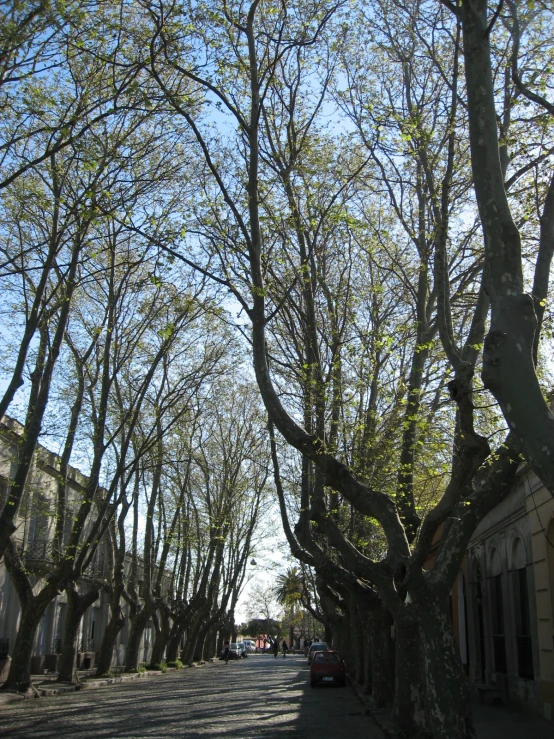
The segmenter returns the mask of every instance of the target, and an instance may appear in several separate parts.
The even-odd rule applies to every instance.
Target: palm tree
[[[286,619],[289,623],[289,645],[291,649],[293,648],[294,636],[294,627],[299,605],[302,604],[306,590],[303,574],[298,567],[290,567],[283,573],[277,576],[276,581],[276,586],[273,591],[279,604],[285,607],[286,614]]]
[[[274,593],[280,605],[291,607],[294,611],[294,606],[302,602],[305,591],[305,586],[302,574],[298,567],[289,567],[284,574],[277,575],[276,582],[276,586],[274,589]]]

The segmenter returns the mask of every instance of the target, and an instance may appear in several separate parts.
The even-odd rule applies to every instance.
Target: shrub
[[[161,671],[163,673],[167,672],[167,669],[168,665],[163,661],[158,664],[151,663],[147,665],[145,669],[142,671],[146,671],[146,669],[151,670]]]

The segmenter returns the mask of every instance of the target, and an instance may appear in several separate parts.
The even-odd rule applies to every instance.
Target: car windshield
[[[340,661],[340,659],[338,655],[334,653],[330,652],[318,652],[314,657],[314,662],[319,663],[336,663]]]
[[[314,651],[327,650],[329,646],[325,643],[316,643],[311,645],[310,650],[310,651]]]
[[[232,649],[236,649],[239,648],[238,645],[239,644],[234,643],[230,645],[231,650]]]

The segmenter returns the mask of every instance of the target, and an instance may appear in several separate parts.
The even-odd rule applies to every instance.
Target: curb
[[[390,723],[390,711],[387,709],[381,709],[376,711],[372,709],[370,699],[362,690],[361,686],[356,683],[351,677],[350,682],[351,686],[362,705],[364,709],[363,713],[367,716],[370,716],[374,723],[383,733],[385,737],[392,737],[393,735]]]
[[[132,681],[156,676],[163,674],[161,671],[146,671],[148,672],[132,673],[128,675],[106,678],[100,678],[97,680],[88,680],[76,686],[67,686],[75,688],[73,690],[85,689],[90,690]]]
[[[54,687],[50,688],[46,688],[41,686],[35,686],[35,689],[40,697],[47,697],[55,695],[61,695],[78,691],[82,688],[82,684],[76,685],[61,685]]]
[[[79,684],[71,685],[59,685],[52,681],[52,687],[48,686],[32,684],[31,689],[24,693],[20,693],[14,692],[4,693],[0,691],[0,706],[19,702],[36,698],[57,696],[76,692],[82,690],[91,690],[124,683],[134,680],[148,678],[164,674],[160,671],[149,671],[110,678],[103,678],[96,680],[85,680]]]
[[[7,692],[5,693],[0,693],[0,706],[7,705],[38,697],[30,694],[15,693]]]

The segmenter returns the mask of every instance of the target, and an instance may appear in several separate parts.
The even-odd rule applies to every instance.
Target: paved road
[[[382,739],[383,735],[369,716],[364,716],[360,702],[350,687],[323,686],[312,689],[308,683],[309,672],[305,659],[289,655],[286,659],[252,654],[248,659],[226,665],[220,662],[112,687],[75,693],[64,696],[27,701],[1,708],[0,736],[15,739],[72,739],[76,737],[91,739],[136,739],[178,737],[185,739],[224,737],[240,739],[333,739],[346,736],[350,739]]]

